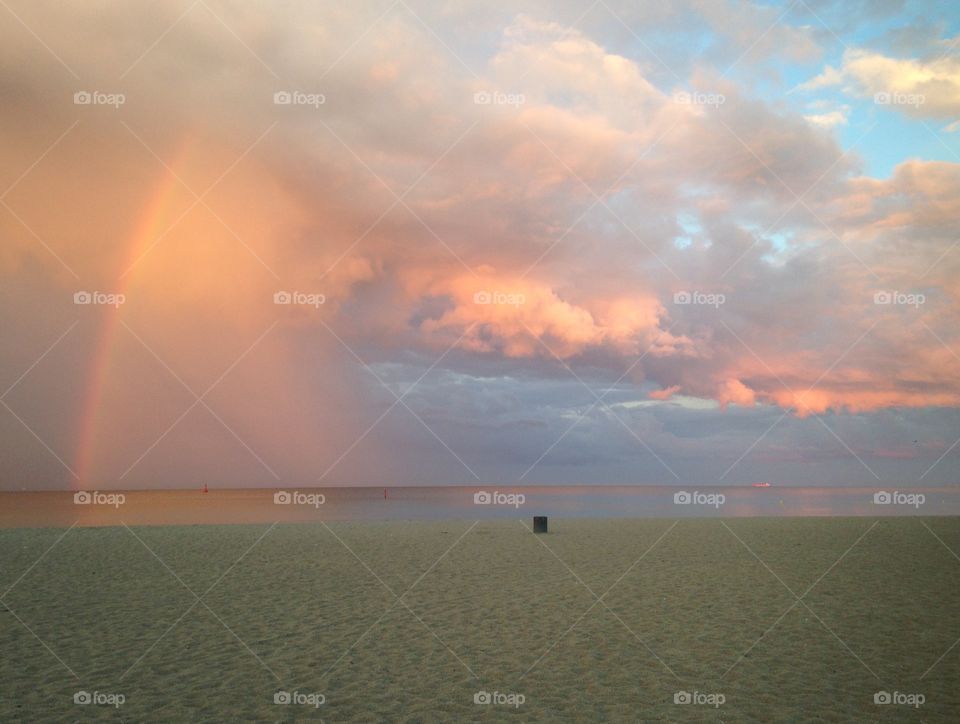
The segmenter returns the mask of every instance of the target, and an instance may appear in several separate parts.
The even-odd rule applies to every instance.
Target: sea
[[[135,525],[179,525],[333,521],[532,519],[533,515],[557,518],[714,518],[828,516],[960,516],[960,486],[924,487],[797,486],[619,485],[509,486],[490,484],[467,486],[385,486],[252,488],[198,487],[191,489],[19,491],[0,493],[0,528]]]

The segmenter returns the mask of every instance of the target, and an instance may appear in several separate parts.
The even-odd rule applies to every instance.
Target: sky
[[[960,475],[960,229],[960,10],[948,3],[700,0],[665,3],[547,0],[526,3],[375,1],[357,4],[194,0],[118,3],[0,2],[0,489],[456,484],[745,484],[914,486],[956,484]]]

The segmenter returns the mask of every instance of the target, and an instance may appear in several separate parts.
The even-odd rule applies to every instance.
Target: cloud
[[[889,180],[862,176],[861,161],[825,129],[844,122],[846,108],[817,108],[806,117],[744,87],[705,63],[666,81],[607,36],[560,23],[549,15],[506,17],[458,7],[424,18],[446,44],[403,8],[343,12],[306,5],[275,13],[224,3],[218,19],[199,5],[141,58],[178,14],[162,5],[147,21],[125,6],[98,12],[31,4],[24,17],[84,80],[80,84],[23,29],[7,24],[0,35],[13,59],[1,73],[19,101],[3,108],[6,208],[0,209],[5,328],[13,330],[1,362],[12,381],[81,314],[74,349],[48,357],[11,400],[70,465],[91,455],[84,479],[114,481],[148,449],[126,481],[148,484],[169,472],[199,469],[249,485],[274,480],[257,455],[285,480],[351,482],[382,478],[395,449],[418,474],[439,456],[438,476],[469,475],[415,419],[409,428],[393,420],[405,391],[424,419],[456,434],[469,464],[504,453],[513,465],[529,464],[594,397],[568,401],[570,372],[598,390],[620,379],[625,399],[703,415],[750,415],[761,426],[771,405],[791,410],[797,418],[827,411],[866,412],[960,404],[956,310],[957,253],[951,253],[960,187],[957,164],[911,160],[899,165]],[[848,84],[867,96],[876,84],[931,94],[923,113],[952,107],[953,61],[882,61],[874,54],[851,54],[808,87]],[[592,415],[571,439],[570,465],[630,455],[604,438],[609,421]],[[631,424],[680,458],[696,448],[664,413],[629,405]],[[69,299],[79,287],[125,290],[130,302],[113,315],[74,308]],[[803,28],[773,29],[755,55],[777,54],[777,38],[791,40],[790,54],[807,57],[816,51]],[[73,92],[88,87],[124,92],[128,101],[119,109],[73,105]],[[719,11],[707,9],[701,22],[723,30],[725,56],[751,45]],[[488,25],[484,46],[458,45],[460,13],[477,12]],[[198,394],[222,377],[209,402],[229,429],[197,408],[165,433],[194,400],[165,366]],[[925,294],[923,305],[875,304],[876,292]],[[277,290],[325,296],[323,305],[272,303]],[[275,92],[323,93],[323,104],[274,104]],[[55,400],[27,394],[40,380],[68,387]],[[217,465],[198,447],[215,429]],[[678,292],[693,293],[720,303],[676,303]],[[761,32],[776,17],[750,16]],[[695,92],[724,100],[699,103]],[[168,451],[187,446],[181,462]]]
[[[648,393],[648,397],[652,399],[652,400],[663,401],[671,399],[680,389],[680,385],[672,385],[672,386],[659,390],[655,390]]]
[[[828,129],[847,124],[849,109],[841,109],[839,110],[833,110],[822,113],[817,113],[805,115],[804,118],[812,124]]]
[[[875,51],[856,48],[845,51],[841,68],[826,67],[821,74],[798,87],[804,90],[814,90],[841,85],[846,92],[862,98],[873,98],[875,102],[912,117],[954,120],[960,112],[960,59],[949,54],[927,59],[889,57]]]
[[[419,327],[429,340],[442,332],[460,337],[462,346],[478,352],[497,352],[507,357],[555,356],[563,359],[578,355],[592,347],[608,347],[615,354],[622,356],[639,354],[648,346],[652,355],[670,355],[689,344],[689,340],[663,332],[660,323],[666,311],[654,296],[588,299],[583,307],[564,300],[552,289],[540,283],[487,273],[479,277],[463,276],[438,280],[424,291],[432,296],[445,296],[453,305],[437,318],[424,320]]]

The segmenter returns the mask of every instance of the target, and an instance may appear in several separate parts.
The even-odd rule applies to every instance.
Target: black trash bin
[[[547,516],[534,516],[533,521],[533,533],[548,533],[548,521]]]

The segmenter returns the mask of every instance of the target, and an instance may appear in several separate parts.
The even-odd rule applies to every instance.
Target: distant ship
[[[768,482],[758,482],[751,485],[754,487],[758,487],[763,488],[770,487],[771,484]]]

